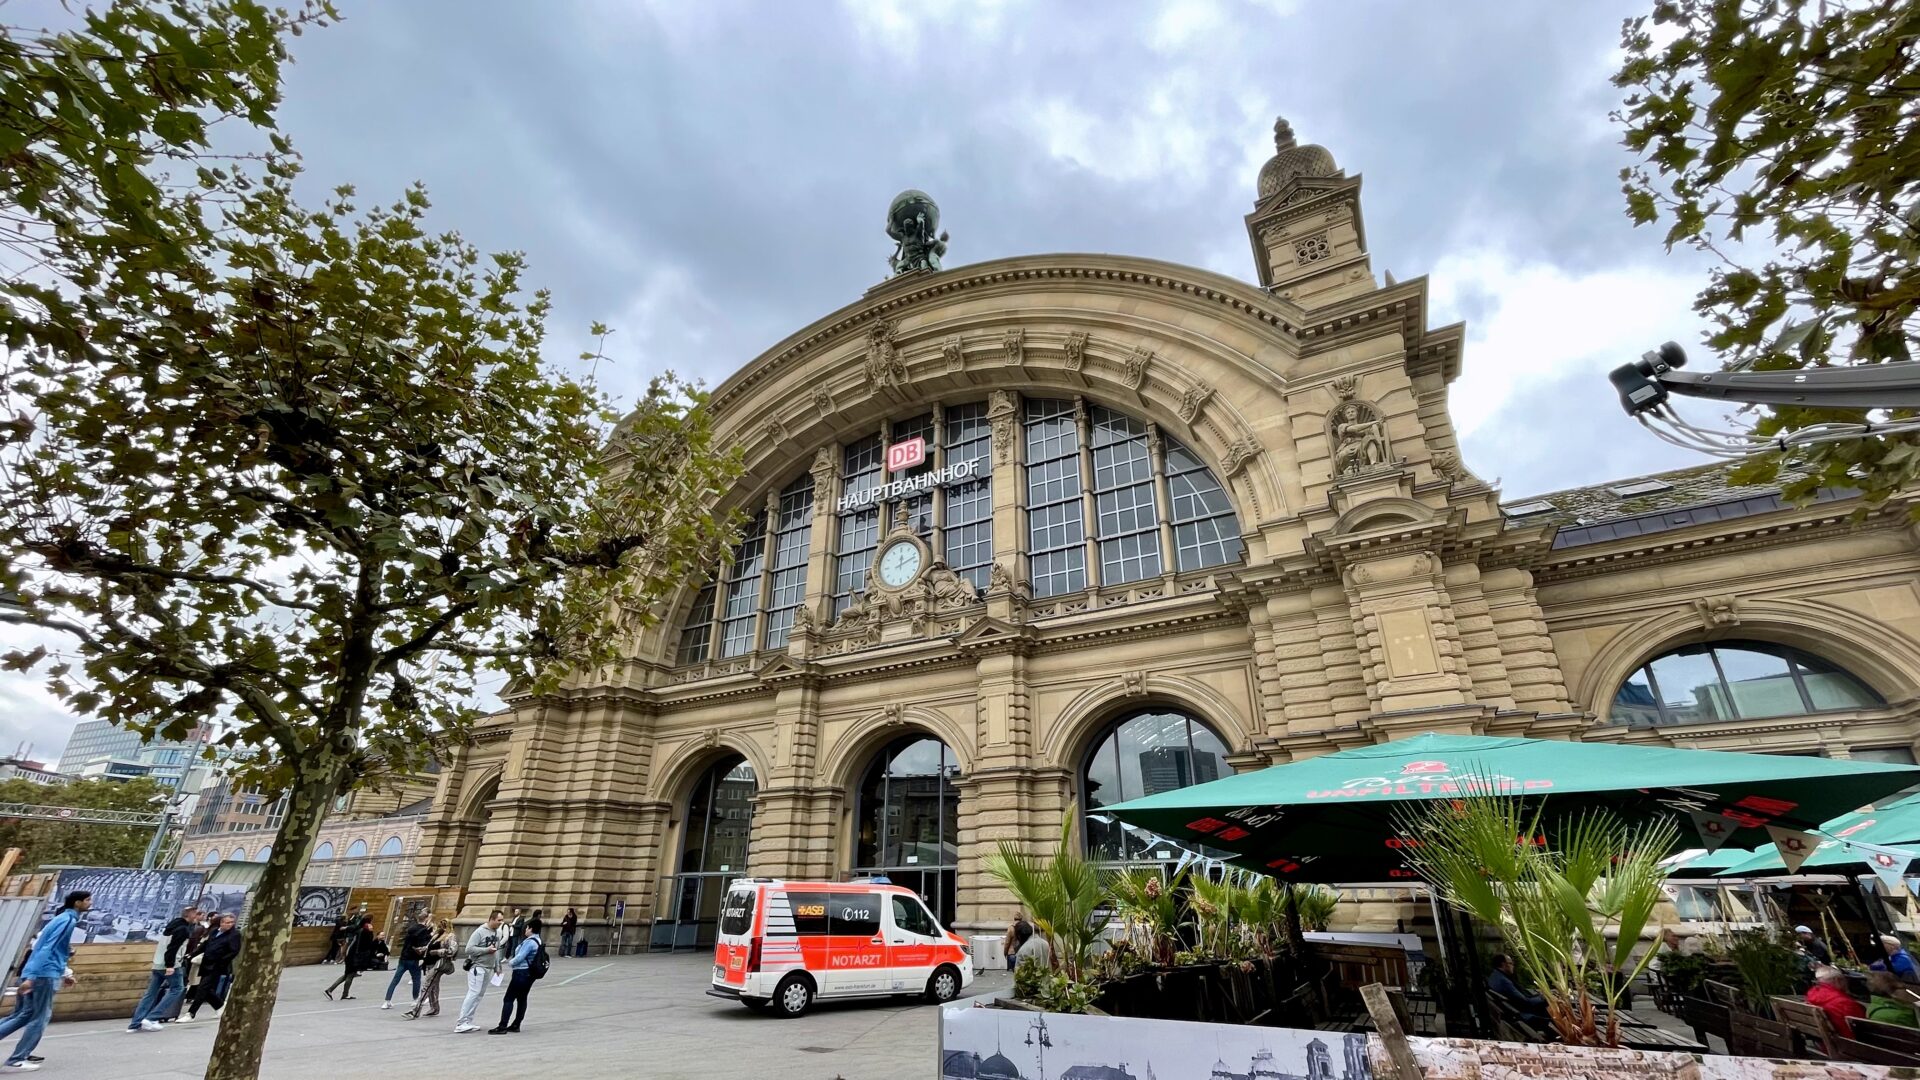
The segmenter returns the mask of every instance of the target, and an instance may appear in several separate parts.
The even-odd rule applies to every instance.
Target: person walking
[[[412,999],[417,1003],[421,997],[423,965],[434,934],[428,922],[429,914],[422,911],[412,919],[403,936],[398,960],[381,1008],[385,1010],[393,1008],[392,997],[402,978],[411,975],[412,983]]]
[[[454,957],[457,950],[450,921],[442,917],[433,930],[424,956],[425,972],[425,983],[412,1008],[405,1014],[408,1019],[418,1018],[422,1013],[423,1007],[427,1009],[425,1016],[439,1015],[439,986],[443,976],[452,972],[455,965]]]
[[[375,939],[370,916],[362,916],[358,926],[342,960],[344,971],[341,977],[323,992],[329,1000],[333,1000],[334,989],[341,989],[340,1001],[351,1000],[351,983],[356,976],[370,967],[373,961]]]
[[[467,975],[467,990],[454,1033],[464,1033],[479,1030],[474,1018],[489,981],[499,970],[502,958],[501,928],[505,919],[504,913],[497,909],[491,912],[486,922],[474,930],[464,950],[463,962]]]
[[[21,970],[17,1006],[13,1014],[0,1023],[0,1039],[21,1032],[14,1049],[0,1068],[20,1072],[37,1070],[41,1064],[32,1054],[43,1034],[51,1016],[55,994],[63,987],[73,985],[75,981],[68,966],[76,924],[92,907],[91,892],[76,890],[66,895],[61,908],[41,931]]]
[[[189,905],[180,915],[167,924],[160,939],[156,944],[148,988],[138,1004],[127,1028],[129,1032],[161,1030],[161,1025],[157,1017],[177,1009],[185,987],[183,953],[199,914],[197,906]]]
[[[179,1018],[178,1023],[186,1024],[195,1021],[200,1007],[209,1005],[217,1011],[223,1008],[234,961],[241,947],[241,936],[235,927],[235,916],[223,915],[213,934],[206,940],[200,951],[200,974],[186,1016]]]
[[[574,943],[578,922],[577,914],[573,908],[569,906],[561,922],[561,958],[573,957],[574,951]]]
[[[540,935],[545,926],[537,914],[526,922],[526,935],[510,960],[511,982],[504,997],[500,1025],[488,1032],[493,1035],[519,1032],[526,1012],[528,997],[533,982],[544,975],[544,948]]]
[[[323,960],[322,964],[333,964],[339,962],[344,951],[354,935],[354,921],[343,914],[338,919],[331,935],[329,952]]]

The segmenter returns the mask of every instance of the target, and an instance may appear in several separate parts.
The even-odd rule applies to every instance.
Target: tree
[[[139,867],[155,831],[153,827],[118,826],[17,819],[0,821],[0,851],[13,846],[22,849],[20,868],[31,869],[43,866]],[[151,813],[156,812],[155,797],[167,794],[171,790],[151,779],[139,778],[123,782],[103,779],[81,780],[62,786],[50,786],[23,779],[0,780],[0,802]]]
[[[732,527],[715,509],[738,472],[738,454],[721,451],[700,390],[663,375],[620,424],[594,387],[559,374],[544,356],[548,296],[524,291],[519,254],[482,255],[456,234],[428,232],[423,190],[362,212],[344,187],[316,211],[294,201],[297,160],[272,124],[283,35],[331,12],[272,13],[239,1],[148,10],[123,2],[64,38],[5,45],[1,103],[15,149],[57,184],[3,189],[7,212],[29,222],[37,269],[6,279],[0,322],[10,349],[4,392],[15,419],[0,442],[0,543],[15,559],[0,575],[25,608],[9,618],[63,631],[74,641],[79,667],[38,649],[6,658],[13,668],[45,667],[52,691],[75,709],[169,740],[219,716],[223,745],[242,750],[234,778],[289,797],[255,900],[209,1080],[257,1076],[301,877],[328,805],[356,785],[414,773],[470,729],[475,675],[489,665],[535,693],[611,664],[677,583],[711,570]],[[204,161],[206,123],[239,115],[265,133],[272,149],[216,167]],[[67,99],[109,103],[124,154],[96,154],[56,104]],[[125,74],[178,62],[203,75],[126,107]],[[183,160],[193,167],[187,183],[165,169]]]
[[[1689,244],[1721,259],[1694,305],[1716,328],[1706,341],[1732,366],[1766,370],[1912,360],[1920,297],[1920,121],[1913,106],[1920,93],[1920,7],[1892,0],[1661,0],[1650,14],[1624,23],[1625,60],[1613,81],[1631,92],[1614,118],[1626,128],[1625,144],[1646,160],[1621,172],[1629,215],[1638,225],[1667,220],[1666,245]],[[1786,485],[1789,496],[1805,497],[1821,486],[1855,487],[1877,502],[1920,479],[1920,439],[1898,436],[1817,444],[1796,452],[1793,467],[1807,474]],[[1756,424],[1758,434],[1785,434],[1820,423],[1861,420],[1862,411],[1776,405]],[[1747,479],[1770,480],[1784,462],[1775,454],[1744,468]]]

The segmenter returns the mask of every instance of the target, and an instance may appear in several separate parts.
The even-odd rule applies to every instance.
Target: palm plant
[[[1229,880],[1213,881],[1204,874],[1193,876],[1190,904],[1197,928],[1198,952],[1202,956],[1224,959],[1232,955],[1236,926],[1236,888]]]
[[[1285,939],[1285,922],[1289,902],[1287,892],[1273,878],[1261,876],[1245,887],[1235,890],[1234,899],[1238,907],[1237,915],[1252,940],[1252,944],[1263,957],[1272,958],[1278,949],[1278,943]]]
[[[1134,869],[1116,875],[1109,884],[1116,910],[1127,926],[1129,941],[1155,964],[1171,966],[1179,946],[1178,936],[1179,920],[1177,893],[1185,884],[1190,870],[1184,867],[1165,878],[1158,869]]]
[[[1418,836],[1421,843],[1408,849],[1409,859],[1445,902],[1499,928],[1505,946],[1538,981],[1553,1026],[1568,1045],[1618,1046],[1617,1005],[1628,983],[1642,972],[1655,952],[1647,949],[1636,961],[1631,955],[1662,893],[1660,860],[1674,847],[1678,833],[1670,818],[1631,826],[1611,811],[1590,811],[1563,824],[1549,846],[1542,837],[1540,810],[1528,811],[1517,797],[1484,794],[1408,806],[1397,823],[1403,836]],[[1604,1027],[1597,1018],[1601,1001],[1607,1006]],[[1490,781],[1476,786],[1484,792],[1498,790]]]
[[[1291,890],[1291,901],[1283,899],[1283,911],[1285,903],[1290,903],[1298,908],[1302,926],[1306,931],[1321,932],[1327,930],[1340,896],[1336,891],[1316,885],[1297,885]]]
[[[1011,891],[1052,947],[1054,961],[1070,980],[1079,981],[1102,927],[1094,923],[1096,913],[1109,899],[1104,873],[1076,851],[1073,841],[1074,812],[1070,811],[1064,817],[1059,845],[1050,857],[1034,854],[1013,841],[1003,840],[985,862],[987,871]]]

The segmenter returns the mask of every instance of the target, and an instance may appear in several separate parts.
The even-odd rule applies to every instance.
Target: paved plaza
[[[414,1022],[379,1008],[387,974],[356,980],[356,1001],[330,1004],[320,993],[339,973],[329,965],[293,968],[284,977],[261,1076],[270,1080],[332,1080],[446,1077],[682,1078],[760,1080],[774,1076],[796,1080],[906,1080],[937,1075],[938,1009],[925,1003],[900,1001],[823,1003],[800,1020],[778,1020],[704,994],[712,962],[707,955],[680,954],[558,961],[533,993],[523,1033],[517,1035],[451,1034],[461,992],[452,977],[444,985],[442,1016]],[[126,1035],[124,1020],[55,1024],[40,1045],[47,1080],[187,1080],[201,1076],[219,1028],[204,1018],[197,1025]],[[970,994],[1010,990],[1010,977],[1001,971],[977,979]],[[490,988],[479,1017],[489,1027],[498,1021],[500,989]]]

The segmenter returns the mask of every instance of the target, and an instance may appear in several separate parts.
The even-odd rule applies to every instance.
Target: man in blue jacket
[[[58,989],[74,982],[68,967],[77,920],[92,907],[90,891],[74,891],[67,895],[60,910],[41,931],[22,969],[18,991],[23,1005],[0,1024],[0,1040],[20,1030],[22,1035],[1,1069],[24,1072],[39,1069],[39,1064],[30,1058],[51,1017],[54,997]]]
[[[128,1031],[157,1031],[162,1027],[157,1018],[169,1014],[184,993],[184,977],[181,971],[180,955],[194,926],[198,923],[199,910],[197,905],[190,905],[166,926],[162,937],[156,944],[149,985],[129,1024]]]

